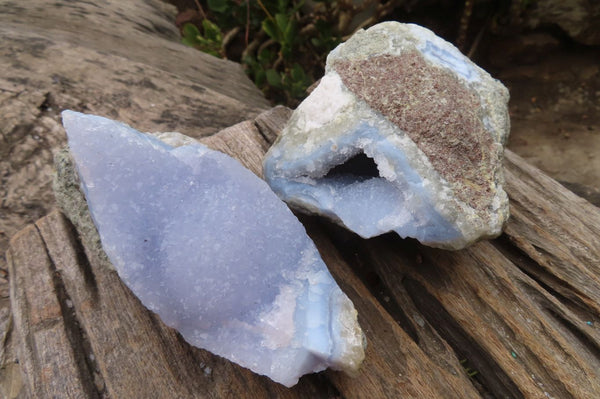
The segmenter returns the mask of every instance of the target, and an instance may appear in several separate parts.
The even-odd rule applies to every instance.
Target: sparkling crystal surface
[[[428,245],[452,249],[459,249],[479,239],[498,235],[508,217],[508,200],[503,188],[502,157],[503,147],[509,132],[508,92],[503,85],[473,63],[453,46],[426,29],[416,25],[386,22],[356,34],[331,52],[327,60],[326,73],[315,90],[297,108],[263,162],[265,178],[276,193],[293,207],[325,216],[366,238],[393,231],[404,237],[413,237]],[[374,170],[345,167],[361,157],[372,160]]]
[[[364,356],[363,335],[356,319],[356,310],[329,273],[316,248],[299,221],[265,183],[231,157],[189,140],[178,140],[182,146],[175,147],[123,124],[100,117],[65,111],[62,116],[91,215],[100,235],[103,247],[121,278],[146,307],[157,313],[166,324],[178,330],[188,342],[224,357],[287,386],[294,385],[301,375],[331,367],[351,372],[357,370]]]

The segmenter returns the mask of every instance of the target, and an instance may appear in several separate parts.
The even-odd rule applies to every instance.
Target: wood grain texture
[[[355,379],[333,370],[303,377],[296,387],[288,389],[202,350],[191,347],[176,333],[140,304],[101,257],[93,256],[69,221],[58,210],[21,231],[11,242],[9,254],[14,331],[25,386],[30,396],[47,397],[59,387],[69,387],[69,397],[122,397],[375,398],[600,398],[600,309],[599,302],[600,234],[600,211],[508,151],[505,168],[512,215],[504,234],[496,240],[481,242],[464,250],[452,252],[429,248],[391,234],[366,240],[318,218],[299,215],[339,285],[355,304],[368,341],[365,363]],[[281,128],[290,110],[276,108],[251,121],[242,122],[202,141],[234,157],[259,176],[262,156]]]

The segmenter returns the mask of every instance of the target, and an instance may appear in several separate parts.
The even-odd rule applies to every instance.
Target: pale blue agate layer
[[[413,237],[423,242],[435,243],[455,240],[460,237],[460,232],[437,211],[430,191],[424,185],[422,177],[410,165],[403,150],[390,143],[386,136],[381,135],[379,129],[367,123],[362,123],[352,131],[347,132],[335,141],[336,151],[331,150],[332,142],[326,141],[317,148],[292,162],[282,162],[282,154],[275,150],[264,160],[264,174],[270,186],[284,201],[307,210],[316,209],[320,213],[328,216],[365,238],[376,236],[388,231],[394,231],[403,237]],[[343,161],[338,160],[341,153],[345,153],[344,158],[349,158],[348,153],[355,154],[363,151],[359,142],[369,142],[367,152],[381,154],[390,162],[396,175],[395,181],[389,181],[382,177],[365,178],[350,174],[311,178],[307,165],[324,164],[332,168]],[[386,225],[386,219],[391,221]]]
[[[102,245],[121,278],[146,307],[157,313],[166,324],[178,330],[188,342],[224,357],[287,386],[294,385],[300,376],[332,366],[339,369],[355,370],[364,356],[362,336],[352,304],[338,287],[301,224],[265,183],[231,157],[198,144],[172,147],[155,138],[124,125],[101,117],[66,111],[62,115],[73,157],[76,163],[90,212],[101,238]],[[355,342],[344,341],[343,334],[354,338]]]
[[[445,48],[428,40],[427,40],[424,47],[420,47],[421,54],[433,64],[450,69],[469,82],[480,81],[481,79],[481,74],[473,63],[469,62],[467,58],[463,55],[455,48],[449,48],[448,46],[444,46]]]

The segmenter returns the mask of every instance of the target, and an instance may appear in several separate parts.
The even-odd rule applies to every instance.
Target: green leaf
[[[304,5],[304,1],[300,1],[293,7],[290,13],[290,14],[294,14],[298,12],[302,7]]]
[[[276,23],[273,20],[269,19],[264,19],[262,23],[262,27],[265,32],[269,36],[274,40],[280,42],[280,32],[278,31]]]
[[[284,31],[283,29],[284,35],[284,41],[285,43],[290,45],[290,46],[296,41],[297,37],[297,21],[293,19],[291,20],[290,20]]]
[[[273,61],[276,55],[275,52],[265,48],[258,54],[257,59],[261,64],[267,64]]]
[[[290,75],[293,81],[297,82],[301,82],[303,83],[306,77],[306,75],[303,69],[298,63],[294,63],[294,64],[290,72]]]
[[[277,88],[281,88],[282,85],[281,76],[276,70],[272,69],[268,69],[266,72],[266,78],[268,83],[272,86]]]
[[[289,3],[289,0],[278,0],[278,11],[281,13],[283,13],[287,11]]]
[[[255,71],[254,83],[260,88],[261,88],[265,85],[266,81],[266,74],[263,68],[259,67],[260,68]]]
[[[204,33],[204,37],[209,40],[220,44],[222,40],[222,35],[219,27],[208,19],[204,19],[202,22]]]
[[[228,11],[229,7],[228,0],[208,0],[207,2],[209,10],[219,13],[223,13],[227,11]]]
[[[280,32],[287,32],[288,26],[290,21],[290,17],[286,16],[288,15],[278,13],[278,14],[275,15],[275,19],[277,24],[277,26]]]
[[[185,37],[191,39],[195,38],[195,37],[200,35],[200,31],[199,30],[194,24],[190,23],[185,23],[182,30],[184,38]]]
[[[255,58],[249,55],[247,55],[243,58],[242,63],[248,66],[249,68],[254,69],[257,64],[258,66],[258,64]]]
[[[212,47],[214,46],[214,42],[205,38],[201,36],[198,36],[197,39],[197,44],[198,44],[204,47]]]
[[[284,59],[288,60],[292,55],[292,44],[288,42],[283,42],[281,46],[281,53]]]

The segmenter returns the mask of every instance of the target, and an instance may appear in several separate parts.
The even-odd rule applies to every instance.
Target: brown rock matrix
[[[408,51],[399,56],[386,54],[374,56],[364,60],[337,60],[333,66],[346,86],[373,109],[380,113],[406,133],[427,157],[439,174],[451,184],[457,198],[479,211],[485,209],[493,199],[494,166],[498,155],[491,134],[485,130],[482,120],[480,100],[476,93],[470,90],[454,75],[442,68],[430,65],[418,51]]]

